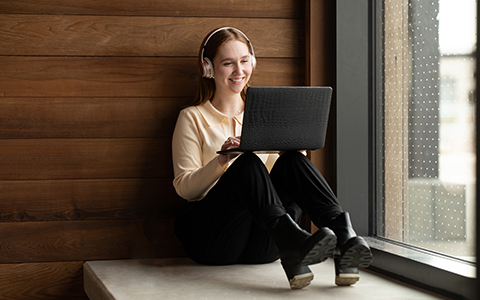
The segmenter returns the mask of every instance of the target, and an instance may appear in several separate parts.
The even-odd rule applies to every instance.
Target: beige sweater
[[[183,109],[179,114],[173,136],[172,143],[172,154],[174,173],[174,179],[173,184],[179,196],[189,201],[196,201],[201,200],[228,168],[228,164],[224,169],[218,162],[216,153],[221,147],[227,138],[231,136],[240,136],[243,119],[243,113],[234,117],[235,127],[235,133],[231,132],[232,127],[229,123],[229,118],[225,115],[221,113],[212,105],[210,101],[200,106],[193,106]],[[279,154],[262,154],[258,155],[265,164],[268,170],[271,170]]]

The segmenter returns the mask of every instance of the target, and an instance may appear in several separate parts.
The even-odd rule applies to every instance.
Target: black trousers
[[[327,226],[329,221],[342,212],[341,208],[336,197],[319,171],[304,155],[298,152],[287,152],[279,157],[270,174],[261,160],[254,153],[245,153],[238,157],[216,184],[201,201],[189,203],[186,209],[180,213],[175,223],[175,232],[190,257],[198,263],[218,265],[242,263],[254,264],[272,262],[278,258],[278,250],[268,232],[278,218],[287,212],[298,223],[304,211],[308,214],[316,226],[321,227]]]

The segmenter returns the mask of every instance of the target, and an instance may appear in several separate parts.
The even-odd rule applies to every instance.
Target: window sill
[[[372,250],[374,257],[373,263],[369,268],[377,272],[382,273],[399,280],[457,299],[475,299],[476,267],[474,263],[463,261],[413,247],[378,237],[365,237]]]

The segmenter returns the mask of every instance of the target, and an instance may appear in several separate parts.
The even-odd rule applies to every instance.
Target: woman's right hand
[[[224,143],[221,147],[221,151],[239,147],[240,143],[240,136],[236,137],[229,137]],[[229,161],[237,156],[239,154],[222,154],[218,155],[218,161],[222,167],[225,167]]]

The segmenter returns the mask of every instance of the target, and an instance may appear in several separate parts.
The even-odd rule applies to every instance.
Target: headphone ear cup
[[[210,58],[205,57],[203,60],[203,77],[209,79],[213,78],[214,76],[214,70],[212,62],[208,59]]]
[[[251,62],[252,70],[255,70],[256,68],[257,62],[255,56],[255,55],[250,54],[250,58]]]

